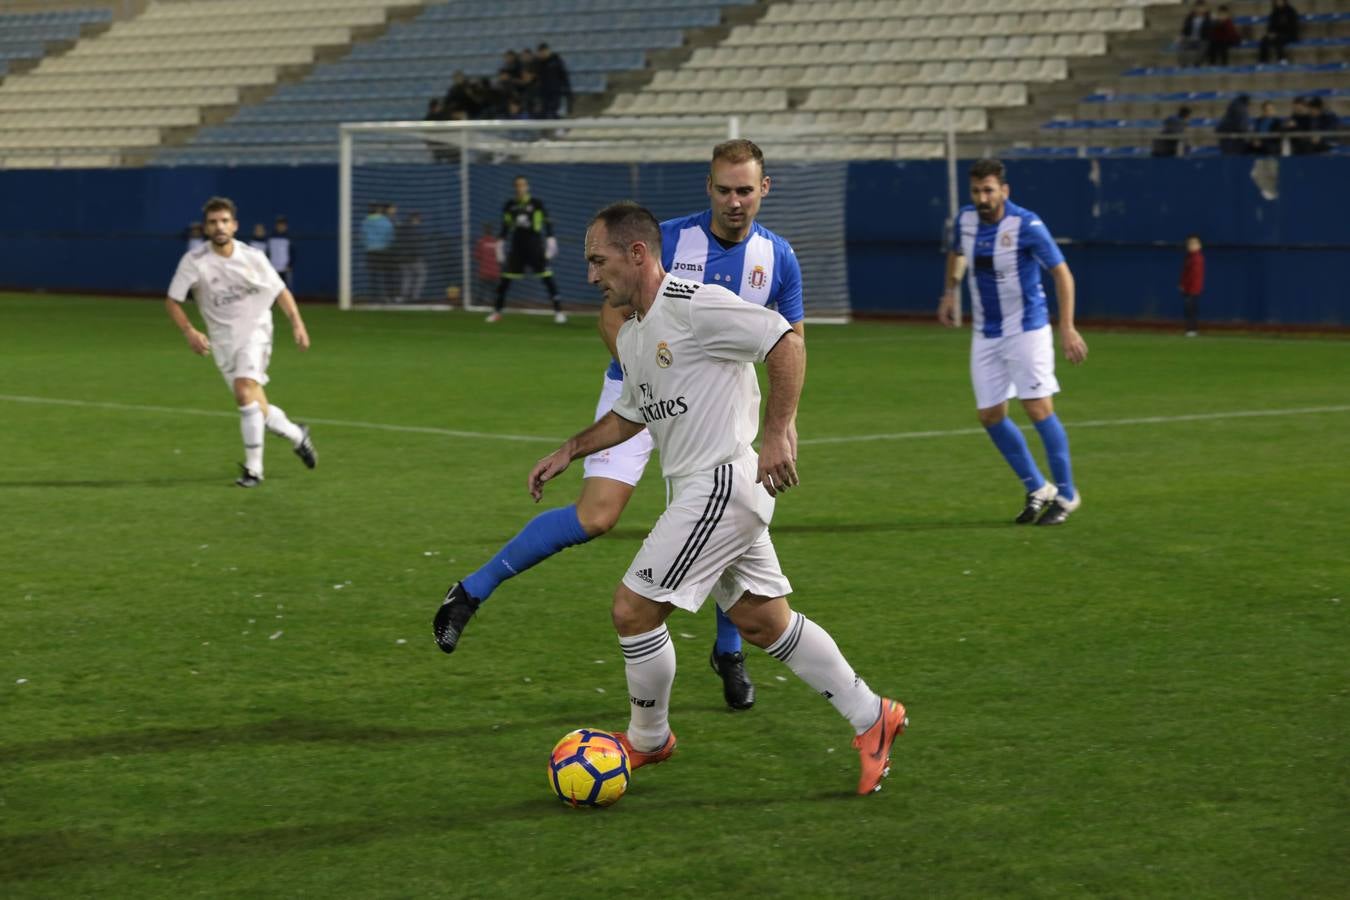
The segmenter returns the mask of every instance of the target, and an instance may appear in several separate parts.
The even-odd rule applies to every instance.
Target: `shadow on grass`
[[[171,487],[188,484],[216,484],[234,486],[230,480],[222,476],[195,476],[193,477],[144,479],[69,480],[0,481],[0,489],[13,488],[47,488],[51,489],[92,488],[98,489],[113,488]]]
[[[1004,529],[1013,524],[1009,519],[970,521],[943,521],[921,522],[907,521],[848,523],[796,524],[770,525],[770,535],[802,534],[858,534],[869,533],[947,531]],[[607,534],[608,537],[630,540],[641,540],[647,536],[649,529],[627,528],[616,528]]]
[[[785,803],[858,803],[861,799],[847,791],[818,791],[792,795],[773,791],[752,800],[738,799],[733,807],[721,800],[700,802],[679,791],[654,785],[611,810],[571,810],[550,796],[486,808],[479,806],[456,810],[443,800],[436,801],[444,808],[436,814],[383,820],[367,819],[333,823],[289,825],[238,832],[183,832],[119,839],[91,830],[67,830],[0,837],[0,883],[10,879],[55,876],[74,868],[128,865],[167,871],[189,867],[201,859],[226,858],[237,861],[253,857],[280,855],[428,835],[449,835],[462,831],[479,840],[488,826],[512,821],[545,823],[559,817],[621,816],[625,814],[660,815],[663,810],[705,810],[710,814],[726,815],[749,806],[780,806]]]
[[[111,754],[119,756],[201,750],[279,743],[333,743],[359,745],[384,744],[436,740],[452,740],[481,736],[485,730],[500,732],[549,725],[574,728],[574,722],[587,720],[570,714],[552,720],[531,719],[527,721],[509,722],[486,729],[482,726],[454,728],[420,728],[376,726],[337,721],[280,719],[264,722],[196,728],[153,729],[29,743],[7,745],[0,754],[0,765],[74,760]],[[598,721],[603,715],[593,715]]]

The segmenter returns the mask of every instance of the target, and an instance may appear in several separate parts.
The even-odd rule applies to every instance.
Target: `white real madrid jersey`
[[[212,339],[235,341],[244,338],[263,322],[269,322],[272,304],[285,286],[264,253],[235,240],[231,256],[222,256],[214,252],[210,243],[188,252],[181,259],[168,291],[168,297],[180,303],[185,301],[189,290],[193,291]]]
[[[687,281],[667,275],[645,317],[629,319],[618,333],[617,344],[624,376],[623,391],[612,410],[625,419],[646,425],[660,453],[663,475],[668,478],[690,475],[731,461],[749,452],[759,426],[760,394],[753,364],[762,360],[791,327],[778,312],[747,302],[725,288]]]

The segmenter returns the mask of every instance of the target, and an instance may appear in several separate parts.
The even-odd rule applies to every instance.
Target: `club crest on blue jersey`
[[[767,277],[764,267],[760,265],[755,265],[748,279],[750,287],[756,289],[760,289],[764,287]]]
[[[669,368],[673,363],[673,354],[670,350],[666,342],[658,342],[656,353],[656,358],[658,365],[662,368]]]

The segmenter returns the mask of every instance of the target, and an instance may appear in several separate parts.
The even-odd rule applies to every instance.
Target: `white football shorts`
[[[230,335],[223,339],[211,335],[211,349],[216,364],[224,380],[233,388],[234,379],[243,378],[252,379],[262,386],[268,383],[267,369],[272,349],[273,327],[269,321],[252,330],[242,341],[236,340],[236,335]]]
[[[649,431],[645,429],[623,443],[587,456],[583,462],[583,478],[602,477],[619,481],[635,487],[639,481],[653,452],[653,441]],[[594,419],[597,421],[610,411],[622,391],[623,381],[611,379],[606,372]]]
[[[768,529],[776,501],[756,481],[757,457],[751,454],[706,472],[670,480],[671,501],[646,538],[624,577],[622,583],[641,596],[696,612],[710,595],[724,611],[734,605],[745,592],[768,597],[786,596],[793,589],[782,571]]]
[[[1046,325],[1038,329],[1004,337],[990,338],[977,334],[973,336],[970,362],[972,382],[978,409],[992,408],[1012,398],[1034,399],[1052,396],[1060,390],[1054,371],[1054,350],[1051,326]]]

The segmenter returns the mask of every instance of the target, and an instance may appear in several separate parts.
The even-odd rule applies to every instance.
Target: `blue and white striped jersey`
[[[972,299],[973,328],[985,337],[1003,337],[1041,328],[1048,323],[1047,301],[1041,278],[1041,267],[1050,269],[1064,262],[1064,257],[1045,226],[1036,213],[1006,201],[1003,219],[996,223],[983,223],[973,205],[961,208],[953,227],[949,249],[967,258],[967,277]]]
[[[700,213],[661,222],[663,268],[676,278],[718,285],[732,291],[742,299],[758,305],[775,308],[791,324],[803,321],[804,311],[800,266],[789,242],[755,221],[746,239],[729,248],[724,248],[711,231],[712,211],[706,210]],[[606,375],[613,380],[622,380],[622,371],[617,362],[613,360]]]

